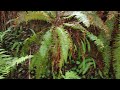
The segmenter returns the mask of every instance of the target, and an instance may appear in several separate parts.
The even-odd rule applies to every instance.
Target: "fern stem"
[[[27,78],[31,79],[30,74],[30,62],[31,58],[29,58],[29,62],[28,66],[29,70],[28,68],[29,72],[28,75],[30,76]],[[31,54],[31,47],[30,49],[30,56]]]

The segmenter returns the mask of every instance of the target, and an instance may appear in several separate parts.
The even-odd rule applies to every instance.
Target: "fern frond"
[[[87,37],[92,41],[94,41],[94,42],[98,47],[98,49],[102,50],[104,48],[104,44],[103,43],[99,38],[88,31],[83,27],[79,24],[74,24],[64,23],[64,27],[65,26],[69,27],[75,30],[79,30],[84,33],[86,33]]]
[[[56,17],[56,11],[43,11],[46,12],[51,18],[55,19]]]
[[[38,37],[39,36],[39,32],[38,34],[35,34],[31,36],[25,40],[24,39],[23,46],[21,52],[21,56],[23,56],[27,55],[30,48],[33,43],[37,44],[39,46],[40,45],[40,41]]]
[[[67,18],[70,19],[68,18],[74,17],[79,21],[77,22],[81,22],[87,27],[91,26],[90,25],[90,23],[89,19],[88,19],[86,14],[82,11],[65,11],[64,14],[64,16],[69,16],[65,18]]]
[[[48,69],[47,68],[48,64],[47,66],[48,60],[48,58],[50,47],[52,43],[52,34],[50,29],[49,31],[47,31],[43,37],[43,42],[42,40],[41,45],[39,51],[34,57],[32,60],[31,64],[30,68],[31,67],[32,70],[35,66],[36,68],[36,78],[38,79],[43,75],[41,74],[45,74]]]
[[[85,60],[83,60],[83,62],[77,67],[80,69],[79,74],[82,74],[83,75],[87,73],[91,67],[92,65],[95,69],[96,68],[96,64],[93,58],[85,58]]]
[[[43,11],[29,11],[27,12],[20,12],[18,16],[15,20],[14,22],[17,24],[19,24],[23,22],[28,22],[32,20],[40,20],[45,21],[51,23],[52,19],[50,18],[48,14]]]
[[[0,32],[0,42],[3,42],[3,40],[6,34],[8,34],[11,30],[12,27],[9,27],[8,29],[3,32]]]
[[[114,28],[114,24],[116,15],[117,14],[112,11],[109,11],[107,19],[105,22],[105,25],[109,28],[110,32],[110,37]]]
[[[120,79],[120,34],[119,34],[117,35],[116,35],[114,47],[113,54],[114,61],[113,68],[114,66],[115,75],[116,79]]]
[[[109,41],[110,37],[110,30],[109,29],[102,20],[97,14],[98,13],[94,12],[92,13],[88,13],[88,17],[90,21],[90,24],[95,26],[99,28],[104,31],[105,35],[106,33],[106,37]],[[99,23],[98,24],[98,22],[99,22]]]
[[[13,57],[9,55],[6,55],[4,50],[2,48],[0,51],[1,52],[2,52],[0,55],[0,76],[1,78],[5,78],[6,76],[7,75],[8,75],[11,69],[15,67],[15,65],[23,62],[28,59],[34,57],[31,55],[19,58],[17,57]],[[4,54],[3,52],[4,51]]]
[[[104,67],[102,73],[103,71],[104,77],[108,79],[109,77],[110,64],[111,60],[111,47],[108,45],[110,45],[110,41],[106,39],[105,34],[106,33],[101,32],[98,37],[99,37],[99,39],[103,42],[104,46],[104,48],[102,52],[101,52],[104,64]]]
[[[66,79],[81,79],[80,76],[78,76],[76,72],[72,71],[68,71],[64,74],[66,75],[63,75],[63,78]]]
[[[60,44],[60,48],[61,52],[60,50],[61,54],[60,57],[61,55],[59,65],[60,69],[61,71],[61,69],[65,62],[66,63],[67,62],[68,52],[69,48],[70,49],[72,41],[71,40],[69,35],[67,31],[64,31],[66,30],[62,28],[64,27],[58,27],[57,26],[56,31],[58,35],[58,37]]]

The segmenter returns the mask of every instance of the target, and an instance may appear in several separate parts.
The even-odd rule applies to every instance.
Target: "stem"
[[[28,75],[30,76],[27,78],[31,79],[30,74],[30,62],[31,58],[29,58],[29,67],[28,65],[29,69],[28,67],[29,73]],[[31,54],[31,47],[30,49],[30,56]]]

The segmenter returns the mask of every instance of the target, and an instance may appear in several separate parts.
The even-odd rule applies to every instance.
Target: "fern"
[[[55,19],[56,17],[56,11],[43,11],[46,12],[51,18]]]
[[[59,66],[60,68],[61,69],[65,62],[66,63],[67,62],[68,52],[69,49],[71,45],[71,41],[68,33],[69,32],[65,31],[62,27],[58,27],[57,26],[56,31],[59,37],[61,50],[61,54],[60,57],[61,55],[60,60]]]
[[[68,71],[64,74],[66,75],[62,75],[64,79],[81,79],[80,76],[78,76],[76,72],[72,71]]]
[[[79,70],[79,74],[82,74],[83,75],[87,73],[91,66],[94,66],[92,67],[96,68],[96,64],[93,58],[85,58],[82,63],[80,63],[79,67],[78,65]]]
[[[114,64],[113,63],[115,73],[116,79],[120,79],[120,34],[119,34],[117,35],[116,36],[115,41],[114,48],[113,52]]]
[[[112,15],[110,19],[109,17],[111,16],[109,16],[105,23],[105,25],[109,28],[110,32],[110,36],[114,28],[115,14],[113,17]]]
[[[1,66],[0,71],[0,77],[1,79],[6,77],[9,73],[11,69],[15,67],[15,65],[23,62],[28,59],[34,57],[32,56],[31,55],[19,58],[17,57],[13,57],[9,55],[4,54],[7,52],[3,49],[0,49],[0,68]]]
[[[41,45],[39,51],[34,57],[32,60],[31,65],[31,69],[33,69],[33,67],[36,67],[36,78],[39,79],[43,73],[44,75],[47,70],[48,56],[49,53],[48,53],[50,49],[50,46],[52,42],[52,35],[51,30],[47,31],[46,33],[43,37],[43,42],[42,40]]]
[[[11,50],[15,50],[13,49],[17,50],[15,51],[15,55],[16,57],[18,53],[20,49],[20,47],[21,47],[23,43],[21,42],[15,42],[11,48]]]
[[[35,34],[24,40],[23,45],[21,52],[21,56],[23,56],[27,55],[27,54],[29,50],[31,45],[35,43],[36,44],[39,46],[40,45],[40,41],[38,37],[39,35],[39,33],[38,33],[36,34]]]
[[[12,27],[9,27],[6,31],[2,32],[0,32],[0,42],[2,43],[5,36],[7,34],[10,32]]]
[[[50,18],[48,14],[43,11],[29,11],[27,12],[20,12],[18,15],[18,19],[17,17],[14,21],[17,25],[23,22],[28,22],[32,20],[40,20],[45,21],[51,23],[52,19]]]
[[[104,67],[103,71],[105,78],[109,78],[109,71],[110,67],[111,53],[111,47],[109,46],[110,42],[111,41],[109,41],[105,38],[105,34],[104,34],[101,32],[99,36],[98,36],[103,43],[104,44],[104,48],[102,52],[102,55],[104,63]]]
[[[99,37],[102,41],[104,44],[104,48],[102,54],[102,55],[104,62],[104,70],[103,71],[105,78],[109,78],[110,62],[111,62],[111,47],[109,46],[110,44],[110,40],[107,39],[105,35],[107,35],[101,31],[100,35],[99,36]],[[114,25],[115,17],[116,13],[112,11],[109,11],[108,17],[105,23],[105,25],[109,28],[110,32],[110,38],[111,40],[112,31],[113,33]],[[111,13],[112,13],[112,14],[111,15]]]
[[[90,24],[95,26],[99,28],[104,31],[105,35],[106,33],[106,37],[109,41],[110,37],[110,30],[109,29],[99,16],[98,16],[96,12],[91,12],[93,13],[86,13],[90,21]],[[98,23],[99,21],[99,25]]]
[[[96,36],[91,33],[85,29],[85,28],[78,24],[74,25],[76,24],[72,24],[64,23],[65,26],[72,28],[75,30],[79,30],[84,33],[86,33],[87,37],[92,41],[94,41],[94,42],[97,46],[100,51],[102,51],[104,47],[104,45],[102,41]]]
[[[87,27],[91,26],[90,25],[90,22],[86,14],[86,13],[83,12],[85,11],[65,11],[64,14],[64,16],[68,16],[64,18],[67,19],[69,19],[73,17],[77,19],[79,21],[77,22],[81,22]]]

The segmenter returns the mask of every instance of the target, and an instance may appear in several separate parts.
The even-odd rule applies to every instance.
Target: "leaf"
[[[15,42],[12,47],[11,50],[12,50],[17,47],[15,46],[18,46],[19,42]]]
[[[2,79],[6,77],[9,73],[11,69],[15,67],[15,65],[23,62],[28,59],[34,57],[31,55],[28,56],[28,55],[24,57],[19,58],[17,57],[13,57],[9,55],[4,54],[6,53],[2,53],[0,55],[0,74],[1,72],[0,76]],[[2,51],[3,52],[4,51],[5,52],[5,50],[1,49],[0,48],[0,53]]]
[[[4,79],[4,77],[0,76],[0,79]]]
[[[71,46],[71,40],[67,31],[66,31],[61,27],[57,27],[56,29],[56,33],[57,32],[60,43],[61,50],[61,54],[60,57],[61,55],[59,66],[60,66],[60,70],[61,69],[65,62],[66,63],[67,62],[68,52]]]
[[[33,57],[32,55],[27,55],[27,56],[19,58],[15,57],[17,58],[14,58],[13,63],[12,61],[11,66],[14,66],[15,65],[23,62],[27,59],[29,59]]]
[[[120,33],[119,31],[117,35],[116,33],[115,41],[113,47],[113,58],[114,64],[113,62],[113,67],[115,74],[116,79],[120,79]]]
[[[87,63],[85,68],[84,69],[82,73],[84,75],[88,70],[93,63],[94,62],[90,62],[88,63]]]
[[[82,48],[84,55],[86,51],[85,41],[84,43],[81,39]]]
[[[32,35],[28,38],[24,40],[21,52],[21,56],[23,56],[27,55],[28,51],[29,51],[30,47],[32,44],[36,44],[36,45],[40,46],[40,43],[41,39],[37,37],[41,35],[38,33],[33,35]],[[41,36],[42,38],[42,35]]]
[[[99,38],[88,31],[83,27],[79,24],[74,24],[64,23],[64,26],[66,26],[76,30],[80,30],[81,32],[86,33],[86,35],[91,41],[95,41],[94,42],[98,47],[99,51],[103,52],[102,51],[104,47],[104,44],[103,43]]]
[[[49,52],[52,42],[52,34],[50,29],[49,31],[47,31],[43,37],[43,42],[42,40],[41,45],[38,53],[35,54],[33,59],[32,59],[30,67],[31,67],[32,70],[34,67],[36,67],[36,78],[39,79],[43,73],[44,75],[47,70],[48,57],[49,53],[48,50]]]
[[[80,64],[80,61],[76,61],[76,64]]]
[[[78,21],[84,23],[86,27],[89,27],[90,26],[90,22],[88,18],[87,19],[87,15],[82,11],[66,11],[64,14],[64,16],[68,16],[68,18],[70,18],[74,16]]]
[[[89,53],[90,51],[90,43],[86,37],[86,39],[88,51]]]
[[[88,15],[87,15],[90,21],[90,24],[95,26],[99,28],[105,32],[103,33],[105,33],[107,38],[110,39],[110,32],[109,28],[105,25],[101,18],[98,16],[96,12],[92,12],[94,13],[88,13]],[[99,21],[99,25],[98,23]]]
[[[26,12],[21,12],[19,13],[17,18],[16,18],[14,22],[18,25],[19,24],[23,22],[28,22],[32,20],[41,20],[46,21],[51,23],[52,19],[50,18],[48,14],[43,11],[30,11]]]
[[[93,35],[93,34],[88,32],[87,35],[90,39],[91,41],[95,41],[93,42],[99,47],[97,48],[101,50],[99,51],[102,51],[104,47],[104,46],[103,42],[99,39],[98,38],[97,36]]]
[[[101,71],[99,70],[98,72],[101,77],[104,78]]]
[[[55,19],[56,17],[56,11],[45,11],[51,18]]]
[[[72,71],[68,71],[64,74],[66,75],[62,77],[65,79],[81,79],[80,76],[78,76],[76,72]]]

